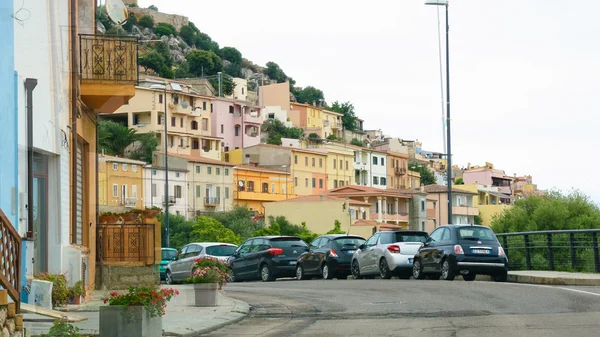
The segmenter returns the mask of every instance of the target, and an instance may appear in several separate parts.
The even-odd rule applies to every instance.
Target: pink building
[[[255,145],[260,144],[260,128],[263,121],[260,108],[247,102],[219,97],[216,97],[211,100],[211,129],[212,135],[223,138],[222,148],[224,152],[240,148],[244,148]]]
[[[499,192],[510,197],[513,195],[513,179],[505,175],[504,171],[492,168],[494,166],[487,166],[485,167],[479,167],[471,168],[463,172],[463,180],[465,184],[478,184],[488,186],[498,187]]]

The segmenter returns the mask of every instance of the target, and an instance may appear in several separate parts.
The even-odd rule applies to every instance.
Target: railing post
[[[138,261],[141,261],[141,256],[142,240],[141,233],[142,233],[141,229],[141,225],[139,225],[137,226],[138,232]]]
[[[507,237],[505,234],[503,237],[503,241],[504,249],[507,260],[509,260],[510,262],[509,255],[509,250]]]
[[[569,236],[570,253],[571,257],[571,261],[572,269],[575,270],[576,266],[576,251],[574,245],[574,233],[570,233]]]
[[[531,258],[529,248],[529,235],[525,234],[524,237],[525,248],[526,262],[526,266],[527,270],[531,270]]]
[[[125,228],[124,224],[120,224],[121,243],[119,251],[120,253],[120,260],[123,261],[124,261],[125,255]]]
[[[592,234],[593,248],[595,271],[596,273],[600,273],[600,260],[598,242],[598,238],[597,236],[598,232],[593,232]]]
[[[552,239],[552,235],[553,234],[549,233],[547,235],[547,242],[548,254],[547,259],[548,257],[549,266],[550,270],[554,271],[554,265],[553,254],[552,245],[553,247]]]

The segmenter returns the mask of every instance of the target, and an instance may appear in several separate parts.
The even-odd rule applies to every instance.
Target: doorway
[[[34,152],[33,165],[33,220],[34,242],[34,274],[48,272],[48,161],[48,157]]]

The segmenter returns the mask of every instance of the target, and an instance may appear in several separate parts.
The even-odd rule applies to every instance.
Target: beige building
[[[144,198],[143,169],[146,164],[145,162],[111,156],[99,155],[98,162],[98,201],[101,211],[113,211],[117,212],[126,208],[142,209],[144,204]]]
[[[309,195],[276,202],[264,203],[265,213],[265,218],[281,216],[285,216],[287,220],[294,224],[299,225],[304,222],[309,230],[315,233],[324,234],[334,228],[335,221],[338,220],[341,224],[341,229],[351,234],[360,235],[368,238],[372,233],[372,227],[363,225],[368,223],[374,226],[376,225],[374,221],[367,221],[370,217],[370,204],[363,201],[344,198],[326,195]]]
[[[428,193],[427,202],[427,231],[429,232],[441,225],[449,224],[448,213],[448,187],[441,185],[428,185],[424,187],[425,192]],[[474,198],[478,194],[467,190],[453,187],[452,190],[452,224],[475,224],[475,216],[479,216],[479,209],[474,205]]]
[[[342,118],[343,114],[327,110],[322,110],[323,122],[323,127],[322,129],[321,138],[327,138],[332,135],[339,139],[342,139],[342,133],[343,127]]]
[[[103,119],[109,119],[126,124],[140,134],[155,132],[159,141],[158,151],[164,151],[164,123],[167,123],[168,140],[167,145],[168,153],[198,157],[205,157],[217,160],[221,160],[221,138],[211,136],[211,113],[212,109],[210,97],[200,95],[190,86],[181,82],[177,82],[154,77],[146,76],[136,88],[136,95],[129,100],[128,104],[121,106],[115,113],[108,115],[103,115]],[[166,107],[167,112],[165,120],[164,112]],[[168,82],[166,90],[163,86]]]

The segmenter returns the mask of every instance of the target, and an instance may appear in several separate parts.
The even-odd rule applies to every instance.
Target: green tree
[[[107,31],[114,26],[113,22],[110,19],[107,14],[105,6],[99,6],[97,10],[98,14],[98,20],[100,21]]]
[[[132,13],[131,12],[126,22],[122,27],[128,32],[131,32],[134,25],[137,25],[137,20],[136,16]]]
[[[335,141],[339,141],[342,139],[338,137],[334,134],[329,134],[331,135],[327,136],[328,141],[329,140]]]
[[[147,163],[152,163],[153,153],[157,148],[159,144],[158,139],[155,132],[151,132],[143,134],[136,134],[136,138],[137,149],[128,156],[132,159],[144,161]]]
[[[175,75],[175,78],[186,78],[190,76],[190,73],[189,66],[188,62],[184,60],[179,64],[176,67],[174,75]]]
[[[196,223],[192,226],[192,230],[190,234],[191,241],[200,242],[219,242],[230,243],[238,245],[242,242],[242,238],[213,218],[206,216],[197,217]]]
[[[421,184],[425,185],[429,185],[437,183],[434,175],[432,171],[426,166],[422,164],[415,161],[409,161],[408,168],[410,171],[419,172],[420,174],[420,180]]]
[[[263,222],[257,222],[253,221],[251,212],[246,206],[236,206],[233,210],[226,212],[215,212],[208,215],[212,217],[234,232],[239,235],[244,239],[246,239],[253,236],[254,232],[265,227]]]
[[[167,23],[162,22],[158,24],[154,30],[154,32],[157,36],[161,37],[162,36],[171,36],[169,35],[177,36],[177,32],[176,28],[172,25]]]
[[[166,66],[171,67],[173,66],[173,59],[169,48],[167,44],[162,42],[159,42],[155,50],[164,58]]]
[[[164,57],[160,53],[155,50],[153,50],[139,57],[138,64],[146,70],[151,69],[155,72],[158,73],[166,66],[166,62]]]
[[[147,8],[155,11],[159,11],[157,7],[155,5],[151,5]]]
[[[279,224],[275,221],[272,221],[268,227],[264,227],[255,231],[253,236],[269,236],[282,235]]]
[[[194,223],[191,221],[186,220],[184,216],[179,215],[169,214],[169,246],[173,248],[179,249],[191,242],[190,234],[191,234]],[[161,213],[157,218],[161,222],[162,236],[162,246],[166,248],[166,218],[165,213]]]
[[[148,29],[153,29],[155,23],[153,17],[149,15],[144,15],[139,19],[138,23],[141,27],[150,28]]]
[[[322,101],[324,101],[324,96],[323,91],[312,86],[308,86],[298,91],[296,98],[299,103],[301,103],[321,105]]]
[[[128,147],[138,140],[138,136],[135,131],[120,123],[108,120],[101,120],[98,126],[98,134],[99,142],[98,151],[101,152],[104,150],[106,154],[116,156],[125,157],[125,152]]]
[[[175,74],[172,68],[166,65],[162,67],[159,72],[159,76],[163,78],[172,79],[174,78]]]
[[[223,96],[228,96],[233,94],[236,84],[230,76],[222,76],[221,81],[221,91]],[[212,78],[210,81],[211,85],[217,90],[217,95],[218,93],[219,82],[217,78]]]
[[[342,119],[343,126],[345,130],[351,131],[355,131],[356,129],[357,118],[356,114],[354,110],[354,106],[349,102],[340,103],[336,101],[331,105],[331,110],[335,112],[341,113],[343,114]]]
[[[342,230],[341,229],[341,223],[340,221],[336,219],[334,222],[334,228],[326,233],[327,234],[345,234],[347,233]]]
[[[293,127],[289,128],[284,125],[280,120],[276,119],[270,119],[262,123],[261,131],[268,133],[267,143],[275,145],[281,145],[281,138],[286,138],[299,139],[303,137],[304,133],[301,128]]]
[[[217,43],[210,38],[210,36],[204,33],[198,31],[194,39],[194,45],[198,48],[202,50],[208,51],[212,51],[216,53],[218,53],[220,49],[218,43]]]
[[[224,47],[220,50],[220,54],[223,59],[229,61],[233,63],[240,64],[241,66],[242,59],[242,55],[240,51],[233,47]]]
[[[362,141],[356,138],[353,138],[350,142],[351,145],[364,147],[365,145],[364,141]]]
[[[270,61],[266,63],[266,67],[267,67],[265,71],[266,75],[272,80],[274,80],[278,82],[279,83],[285,82],[288,78],[287,76],[279,66],[279,65],[274,62]]]
[[[226,74],[232,77],[236,77],[240,78],[243,77],[242,69],[241,64],[237,63],[230,63],[224,70]]]
[[[215,75],[222,70],[222,66],[221,59],[213,51],[199,50],[192,50],[186,55],[186,59],[189,64],[190,72],[197,76],[206,75]]]
[[[463,178],[457,178],[455,182],[453,183],[456,185],[464,185],[464,183]]]
[[[310,133],[308,136],[308,140],[313,143],[319,144],[323,142],[319,135],[316,133]]]
[[[194,43],[194,39],[196,34],[196,30],[189,25],[185,25],[180,28],[179,36],[189,45],[192,46]]]
[[[475,215],[474,218],[474,224],[478,225],[482,225],[483,222],[481,217],[479,215]]]

